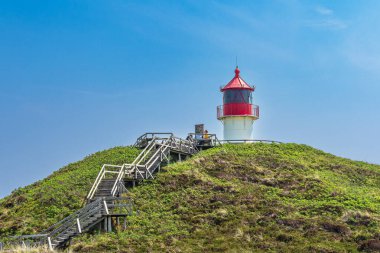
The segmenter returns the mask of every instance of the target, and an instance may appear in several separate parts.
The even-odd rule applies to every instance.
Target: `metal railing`
[[[229,116],[250,116],[254,118],[258,119],[260,115],[259,111],[259,107],[258,105],[250,104],[243,104],[244,108],[240,109],[235,108],[237,107],[232,107],[227,105],[223,105],[217,106],[217,118],[220,119]]]

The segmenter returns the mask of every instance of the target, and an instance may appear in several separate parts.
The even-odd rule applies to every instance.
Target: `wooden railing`
[[[2,243],[2,247],[20,246],[29,247],[35,247],[43,245],[48,245],[49,249],[52,250],[68,240],[73,236],[87,231],[104,219],[104,215],[111,215],[115,212],[118,214],[132,215],[133,211],[133,203],[130,198],[122,197],[105,197],[103,198],[99,198],[53,225],[39,234],[33,235],[28,235],[9,237]]]
[[[96,179],[87,196],[87,202],[93,199],[101,182],[110,174],[114,180],[112,188],[110,191],[110,196],[117,196],[120,192],[121,184],[126,177],[134,179],[147,179],[154,178],[153,173],[162,161],[168,158],[170,151],[173,151],[191,155],[198,151],[194,142],[190,140],[186,140],[176,137],[171,133],[145,133],[136,140],[135,147],[144,147],[144,148],[131,164],[116,165],[103,165]]]
[[[122,166],[116,165],[104,164],[101,169],[99,173],[87,196],[87,199],[92,199],[101,181],[106,178],[107,175],[114,174],[119,174],[120,170],[124,167]]]
[[[141,147],[141,144],[145,144],[145,142],[153,139],[154,138],[165,138],[165,139],[169,138],[173,136],[173,133],[163,132],[151,132],[146,133],[137,138],[137,139],[134,145],[136,147]]]
[[[191,140],[195,145],[196,146],[200,147],[201,146],[206,146],[211,147],[219,145],[221,145],[221,143],[217,137],[216,134],[207,134],[207,138],[205,138],[206,136],[206,134],[196,133],[189,133],[187,139]]]

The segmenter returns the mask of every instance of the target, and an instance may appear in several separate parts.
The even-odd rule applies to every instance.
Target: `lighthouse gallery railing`
[[[258,105],[250,104],[241,104],[235,103],[237,104],[231,104],[221,105],[217,107],[217,118],[219,119],[228,116],[251,116],[257,119],[259,118],[259,107]]]

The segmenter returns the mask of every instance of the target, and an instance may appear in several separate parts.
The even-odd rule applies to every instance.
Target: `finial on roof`
[[[237,65],[235,71],[235,76],[238,77],[240,73],[240,71]]]

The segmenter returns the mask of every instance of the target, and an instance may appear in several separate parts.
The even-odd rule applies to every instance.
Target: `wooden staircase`
[[[176,137],[171,133],[146,133],[138,138],[134,146],[143,149],[131,164],[115,165],[104,164],[87,196],[87,201],[90,202],[99,197],[108,196],[117,196],[126,191],[125,186],[125,181],[140,181],[150,179],[154,179],[154,175],[160,167],[163,162],[169,162],[170,154],[175,154],[181,159],[182,156],[189,156],[199,152],[196,146],[196,142],[191,139],[186,140]]]
[[[16,246],[33,247],[45,245],[48,245],[49,249],[51,250],[59,248],[65,248],[69,242],[71,238],[88,231],[97,226],[101,229],[102,225],[104,230],[109,231],[111,227],[111,219],[114,215],[118,217],[122,216],[125,218],[133,213],[133,205],[130,198],[122,197],[99,197],[74,213],[55,224],[44,231],[40,234],[11,237],[7,239],[6,246]]]
[[[48,245],[50,250],[66,247],[72,237],[90,230],[97,226],[101,229],[108,231],[112,230],[112,218],[116,216],[118,222],[120,217],[124,217],[124,224],[126,224],[126,217],[132,214],[133,207],[131,199],[121,196],[128,191],[125,186],[125,182],[130,181],[138,181],[150,179],[154,179],[154,175],[160,167],[163,162],[169,162],[171,155],[176,155],[180,161],[183,157],[192,155],[198,152],[197,146],[197,142],[190,138],[185,140],[174,136],[172,133],[146,133],[138,138],[134,146],[142,150],[133,162],[129,164],[117,165],[104,164],[87,196],[87,202],[85,206],[47,229],[40,234],[32,235],[19,236],[8,238],[6,245],[12,245],[33,246]],[[2,248],[5,243],[0,243]]]
[[[116,176],[113,178],[103,179],[100,183],[96,192],[94,196],[94,199],[110,196],[110,192],[111,192],[115,182],[116,178]]]

